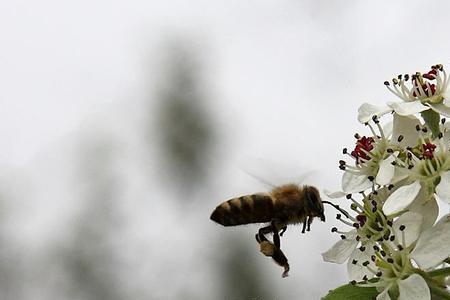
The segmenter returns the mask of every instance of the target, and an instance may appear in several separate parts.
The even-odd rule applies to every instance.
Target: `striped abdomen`
[[[224,202],[217,207],[216,208],[211,215],[210,219],[224,226],[232,226],[253,223],[259,223],[270,222],[274,215],[274,207],[272,199],[269,195],[254,194],[232,199]]]

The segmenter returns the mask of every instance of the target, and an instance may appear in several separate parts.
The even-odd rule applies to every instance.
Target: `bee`
[[[323,203],[328,203],[336,207],[337,206],[327,201],[322,201],[318,189],[309,185],[288,184],[273,188],[269,193],[262,193],[242,196],[228,200],[218,205],[212,213],[210,219],[215,222],[224,226],[235,226],[253,223],[268,223],[268,225],[260,228],[255,237],[260,247],[260,251],[265,255],[271,257],[278,264],[285,268],[282,277],[287,277],[290,268],[287,258],[281,250],[280,243],[280,238],[286,230],[288,225],[299,224],[303,224],[302,233],[309,231],[314,218],[318,218],[322,221],[325,221],[324,208]],[[273,233],[273,243],[266,238],[266,234]]]

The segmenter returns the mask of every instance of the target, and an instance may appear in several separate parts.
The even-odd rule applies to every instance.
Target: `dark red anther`
[[[436,79],[437,71],[436,69],[433,69],[427,73],[422,75],[425,78],[429,80],[433,80]]]
[[[422,145],[422,156],[425,158],[429,159],[433,159],[434,157],[434,153],[433,155],[435,148],[436,150],[436,145],[433,144],[428,142],[429,143],[423,144]]]
[[[356,162],[359,163],[360,158],[365,160],[369,160],[371,158],[364,151],[368,152],[370,151],[375,147],[371,144],[373,144],[374,140],[372,137],[368,137],[364,136],[360,138],[357,141],[355,148],[351,153],[352,156],[356,158]]]
[[[367,219],[368,218],[364,215],[358,215],[357,217],[356,215],[356,220],[357,220],[360,226],[360,227],[364,226],[365,223]]]

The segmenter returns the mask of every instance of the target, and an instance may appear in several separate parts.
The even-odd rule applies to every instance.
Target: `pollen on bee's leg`
[[[260,244],[260,252],[264,254],[266,256],[272,257],[274,254],[276,249],[275,245],[271,243],[268,241],[262,241]]]

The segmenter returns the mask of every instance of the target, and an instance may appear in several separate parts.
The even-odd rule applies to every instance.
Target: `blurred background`
[[[256,177],[275,185],[292,182],[316,185],[320,189],[339,190],[341,173],[337,168],[343,146],[353,148],[355,132],[367,132],[356,120],[357,107],[365,101],[379,105],[395,98],[383,87],[383,81],[404,72],[427,71],[431,64],[442,63],[448,68],[450,55],[449,18],[441,13],[450,11],[450,2],[396,1],[258,1],[93,1],[19,0],[0,2],[0,299],[87,299],[318,299],[329,290],[347,281],[346,266],[323,263],[320,255],[339,239],[329,231],[336,223],[333,211],[327,207],[327,223],[315,222],[310,233],[301,235],[301,227],[290,227],[281,242],[291,265],[290,277],[281,279],[282,269],[261,254],[254,239],[257,225],[225,228],[210,221],[208,216],[220,202],[236,196],[266,191],[270,188]]]

